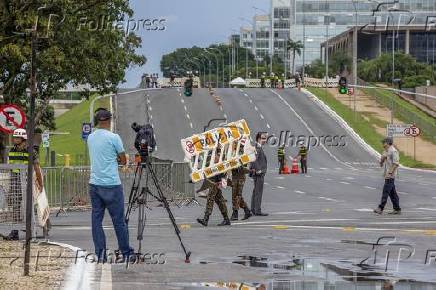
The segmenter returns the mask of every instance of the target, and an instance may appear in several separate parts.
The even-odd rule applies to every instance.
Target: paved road
[[[297,135],[312,136],[345,136],[346,146],[314,146],[310,152],[308,175],[278,176],[276,161],[276,148],[270,145],[266,150],[269,162],[269,171],[266,178],[263,208],[271,216],[236,222],[230,227],[220,228],[213,226],[221,220],[216,207],[209,228],[204,228],[195,223],[195,218],[202,215],[204,207],[172,208],[179,224],[183,224],[182,236],[193,253],[191,264],[185,264],[176,238],[165,212],[157,207],[149,212],[144,244],[147,251],[166,253],[166,265],[124,267],[119,265],[96,268],[93,287],[110,286],[115,289],[198,289],[189,284],[193,282],[231,281],[238,282],[263,282],[271,289],[296,289],[284,285],[290,281],[298,281],[295,287],[318,289],[328,279],[341,281],[354,272],[373,277],[383,272],[383,268],[371,269],[363,274],[350,264],[368,257],[369,245],[351,244],[351,240],[374,242],[381,236],[396,236],[399,242],[412,245],[416,253],[396,270],[390,265],[389,275],[402,278],[436,282],[436,265],[424,265],[426,251],[434,247],[436,231],[436,174],[402,169],[397,183],[403,209],[403,216],[377,216],[371,213],[379,200],[382,184],[381,171],[376,165],[377,160],[357,144],[344,130],[307,96],[294,90],[244,89],[218,89],[217,93],[224,102],[223,111],[219,109],[205,90],[195,90],[193,98],[182,98],[179,91],[173,89],[147,92],[148,96],[141,94],[128,95],[118,99],[118,130],[125,140],[133,140],[133,134],[129,126],[132,121],[146,121],[147,110],[154,127],[158,144],[157,155],[164,159],[183,160],[180,139],[202,130],[209,119],[226,117],[230,121],[246,118],[253,132],[262,131],[277,135],[287,130]],[[71,213],[54,221],[53,238],[92,250],[92,242],[90,238],[89,213]],[[110,249],[116,247],[114,235],[108,217],[106,222]],[[244,190],[244,197],[249,201],[253,184],[249,179]],[[135,223],[131,222],[131,240],[135,247]],[[336,286],[350,290],[350,282],[337,282]],[[286,154],[294,156],[298,149],[288,146]],[[360,282],[375,289],[379,282]],[[410,284],[396,284],[401,289],[410,289]],[[300,263],[295,257],[304,260],[304,274]],[[230,191],[225,192],[230,209]],[[320,262],[330,266],[321,266]]]

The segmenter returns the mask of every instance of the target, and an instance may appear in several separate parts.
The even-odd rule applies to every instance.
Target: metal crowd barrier
[[[23,228],[24,224],[25,210],[25,201],[27,181],[27,165],[16,165],[0,164],[0,220],[1,232],[8,233],[11,229]]]
[[[330,88],[334,88],[338,86],[339,79],[337,78],[329,78],[326,83],[326,79],[319,79],[306,77],[305,80],[305,86],[310,87],[318,87],[325,88],[326,86]],[[259,79],[247,79],[246,82],[246,87],[251,88],[260,88],[261,86],[261,80]],[[296,84],[294,79],[289,79],[285,80],[284,88],[295,88]],[[268,78],[265,81],[265,88],[270,88],[271,86],[271,82]],[[278,83],[278,84],[282,85],[282,81],[280,79]]]
[[[184,86],[184,82],[189,78],[184,77],[186,78],[175,78],[175,79],[172,83],[169,78],[163,78],[159,79],[158,83],[160,88],[182,87]],[[200,78],[198,77],[194,77],[193,80],[193,86],[197,88],[199,88],[201,87],[200,82]]]
[[[43,167],[44,183],[50,207],[65,210],[90,207],[89,192],[89,188],[90,166],[83,166],[79,167]],[[194,185],[188,182],[190,169],[188,163],[166,162],[159,161],[151,163],[156,174],[163,193],[168,200],[177,203],[181,203],[195,198],[195,194]],[[127,170],[120,170],[120,178],[123,186],[126,202],[127,202],[133,182],[135,174],[135,166],[130,166]],[[149,176],[148,188],[153,195],[158,196],[157,189]],[[141,186],[145,186],[146,175],[144,173]],[[149,194],[148,201],[152,202],[157,200]]]

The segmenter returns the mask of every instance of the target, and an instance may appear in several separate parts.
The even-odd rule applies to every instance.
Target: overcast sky
[[[250,19],[256,14],[264,14],[264,12],[254,9],[253,6],[264,10],[269,11],[270,7],[270,0],[160,0],[156,1],[140,0],[130,0],[131,6],[135,13],[133,19],[140,24],[140,20],[151,19],[165,19],[166,30],[162,31],[148,31],[142,28],[136,30],[138,35],[142,38],[142,48],[137,52],[145,55],[148,60],[146,65],[142,67],[136,67],[127,71],[126,76],[127,83],[121,85],[124,87],[135,87],[139,84],[141,75],[145,72],[151,73],[156,72],[160,72],[160,60],[162,55],[174,51],[176,48],[198,46],[207,46],[213,43],[217,43],[227,41],[228,36],[233,33],[232,29],[239,30],[239,26],[248,26],[248,22],[238,19],[242,17]]]

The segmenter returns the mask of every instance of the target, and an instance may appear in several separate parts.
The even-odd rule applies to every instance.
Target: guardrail
[[[50,207],[66,210],[77,208],[85,208],[90,207],[89,192],[89,188],[90,166],[79,166],[75,167],[43,167],[44,183]],[[189,182],[189,165],[186,163],[170,162],[153,162],[152,166],[159,180],[159,183],[165,197],[170,201],[178,203],[188,200],[192,200],[195,196],[194,185]],[[120,177],[124,190],[125,200],[128,200],[135,173],[135,166],[129,166],[127,170],[120,170]],[[149,177],[148,188],[153,195],[158,195],[157,189]],[[152,202],[157,200],[149,194],[148,201]],[[141,186],[145,184],[146,176],[144,173]]]
[[[163,78],[159,79],[158,84],[160,88],[182,87],[183,87],[185,82],[188,78],[186,77],[184,78],[175,78],[173,82],[171,82],[169,78]],[[193,87],[200,88],[201,86],[200,78],[198,77],[194,77],[193,80]]]
[[[326,79],[319,79],[306,77],[305,80],[305,86],[308,87],[315,87],[326,88],[324,87],[334,88],[338,86],[339,78],[329,78],[326,83]],[[247,79],[246,82],[246,87],[253,88],[260,88],[261,86],[261,80],[259,79]],[[296,84],[294,79],[287,79],[284,83],[284,88],[295,88]],[[265,88],[271,88],[271,82],[268,78],[265,81]],[[279,83],[279,87],[283,88],[283,81],[279,79],[278,85]]]

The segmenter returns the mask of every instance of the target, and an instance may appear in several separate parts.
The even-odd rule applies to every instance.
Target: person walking
[[[305,145],[304,144],[300,144],[300,147],[299,152],[297,156],[297,158],[299,157],[300,159],[301,173],[306,174],[307,174],[307,159],[308,151]]]
[[[231,171],[232,179],[231,186],[232,184],[232,204],[233,212],[231,218],[232,221],[238,220],[238,212],[241,207],[244,211],[244,215],[243,220],[249,219],[252,215],[251,212],[246,203],[242,195],[243,189],[246,179],[246,174],[250,172],[246,166],[241,166],[236,168]]]
[[[267,171],[267,159],[262,147],[263,147],[267,140],[266,133],[259,132],[256,136],[256,146],[255,144],[256,152],[256,160],[250,164],[250,175],[254,181],[254,186],[253,193],[251,201],[251,209],[252,213],[256,216],[266,216],[269,214],[261,212],[261,207],[263,191],[264,183],[264,178]]]
[[[228,213],[226,203],[221,190],[224,186],[224,182],[228,179],[227,178],[225,173],[221,173],[210,178],[205,181],[208,183],[209,191],[207,198],[205,213],[203,219],[197,219],[197,222],[206,227],[208,226],[209,217],[212,213],[214,204],[215,202],[217,204],[223,217],[223,221],[217,226],[226,226],[231,225],[230,218],[229,220]],[[217,149],[215,156],[215,163],[219,162],[220,149]]]
[[[127,165],[127,159],[122,141],[119,135],[115,134],[110,131],[112,119],[112,114],[106,110],[100,109],[96,114],[95,118],[98,123],[98,127],[93,133],[89,135],[87,142],[91,166],[91,171],[89,185],[89,191],[92,208],[92,235],[95,248],[95,252],[100,262],[105,262],[107,258],[106,249],[106,239],[102,224],[106,208],[112,220],[118,242],[119,249],[124,259],[128,259],[133,253],[133,249],[129,245],[128,227],[125,222],[124,215],[124,195],[118,169],[118,165]]]
[[[391,137],[387,137],[382,141],[384,149],[380,162],[380,166],[384,168],[383,177],[384,175],[384,185],[380,205],[373,211],[377,214],[382,214],[389,196],[393,205],[393,211],[389,212],[389,214],[397,215],[401,214],[401,210],[399,197],[396,190],[395,183],[395,178],[400,161],[399,157],[399,153],[393,144],[393,140]]]

